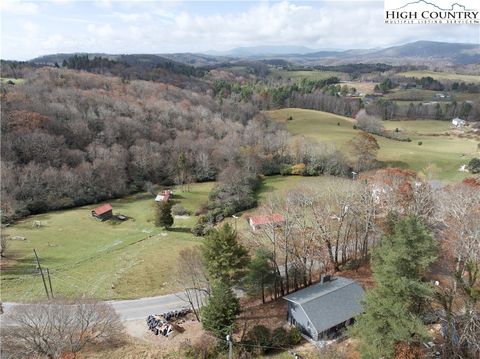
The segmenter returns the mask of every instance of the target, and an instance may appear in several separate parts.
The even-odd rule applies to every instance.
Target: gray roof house
[[[335,277],[325,276],[320,283],[311,286],[288,295],[283,298],[288,301],[287,318],[289,323],[295,326],[305,335],[316,341],[327,338],[335,337],[340,330],[346,326],[353,323],[353,318],[357,315],[363,312],[361,302],[364,296],[364,291],[358,283],[350,279],[342,277]]]

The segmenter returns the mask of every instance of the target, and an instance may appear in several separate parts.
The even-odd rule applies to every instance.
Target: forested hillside
[[[28,70],[21,85],[2,85],[2,164],[2,219],[7,220],[33,213],[96,202],[144,189],[148,182],[169,184],[181,181],[204,181],[214,179],[219,172],[229,166],[245,167],[258,173],[277,171],[288,135],[279,124],[266,120],[252,105],[226,100],[219,104],[210,96],[182,89],[169,84],[125,79],[63,69],[42,68]]]

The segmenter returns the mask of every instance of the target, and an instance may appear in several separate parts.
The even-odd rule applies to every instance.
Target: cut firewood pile
[[[177,324],[182,324],[178,320],[184,317],[192,311],[188,308],[184,308],[184,309],[167,312],[162,314],[152,315],[148,315],[146,322],[149,329],[155,336],[161,335],[167,337],[175,331],[178,332],[184,332],[183,328]]]

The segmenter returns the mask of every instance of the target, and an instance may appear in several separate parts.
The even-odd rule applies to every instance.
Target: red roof
[[[281,214],[273,214],[271,215],[262,215],[250,217],[250,223],[253,225],[262,225],[266,224],[284,222],[285,220],[283,215]]]
[[[107,203],[93,210],[96,216],[101,215],[110,211],[113,209],[111,205]]]

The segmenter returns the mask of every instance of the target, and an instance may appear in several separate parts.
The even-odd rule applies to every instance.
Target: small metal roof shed
[[[363,312],[361,301],[364,296],[364,290],[358,283],[350,279],[342,277],[334,277],[330,281],[316,284],[288,295],[283,298],[286,300],[295,303],[301,307],[317,332],[321,333],[358,315]]]

